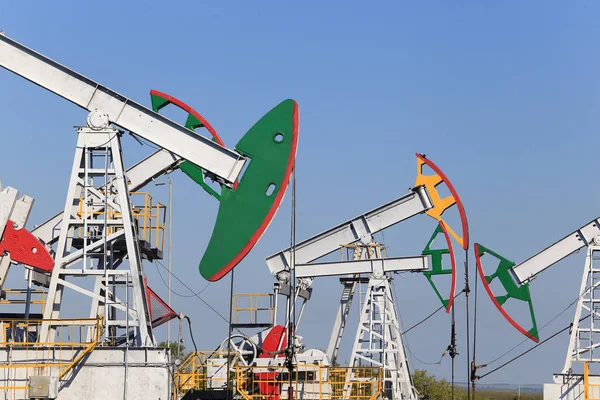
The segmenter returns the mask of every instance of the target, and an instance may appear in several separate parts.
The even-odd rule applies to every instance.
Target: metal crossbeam
[[[414,257],[395,257],[375,259],[368,259],[322,263],[300,264],[296,265],[296,278],[331,276],[338,276],[342,274],[359,274],[372,273],[377,270],[382,271],[385,273],[399,271],[422,271],[428,269],[428,260],[427,256],[418,256]]]

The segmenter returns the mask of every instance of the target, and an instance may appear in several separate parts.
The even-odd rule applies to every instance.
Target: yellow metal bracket
[[[444,222],[446,228],[449,234],[466,250],[469,246],[468,227],[464,208],[457,193],[449,180],[446,176],[433,162],[429,160],[423,155],[417,153],[417,175],[415,183],[415,187],[425,185],[434,207],[427,211],[426,214],[440,222]],[[443,218],[442,215],[445,211],[456,204],[460,215],[462,227],[462,236],[458,235]],[[443,198],[440,195],[437,188],[441,183],[445,183],[451,194]],[[423,175],[423,168],[426,164],[434,171],[434,175]]]

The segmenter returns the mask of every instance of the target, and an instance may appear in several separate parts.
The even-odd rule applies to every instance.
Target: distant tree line
[[[444,379],[439,380],[434,376],[423,370],[415,370],[413,377],[413,383],[415,387],[420,394],[423,400],[448,400],[452,398],[452,387],[451,383]],[[519,398],[518,393],[507,391],[476,390],[475,400],[542,400],[543,396],[541,393],[521,393]],[[454,391],[454,400],[469,400],[466,389],[455,386]]]

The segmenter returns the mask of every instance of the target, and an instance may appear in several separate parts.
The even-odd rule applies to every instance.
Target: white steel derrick
[[[95,129],[84,127],[78,129],[78,141],[56,249],[55,266],[51,275],[46,306],[43,315],[44,319],[40,331],[40,341],[52,343],[54,330],[51,321],[58,319],[64,290],[69,289],[89,298],[91,304],[90,317],[96,317],[100,313],[104,314],[106,333],[113,333],[112,340],[116,339],[117,329],[128,341],[132,330],[136,346],[146,346],[154,344],[143,275],[143,268],[135,223],[132,212],[120,145],[120,131],[111,128]],[[125,299],[119,299],[108,288],[109,284],[120,287]],[[91,292],[80,284],[81,278],[87,278],[95,287]],[[115,252],[114,245],[118,242],[125,243],[125,251]],[[126,256],[128,266],[117,270]],[[98,180],[104,181],[100,186],[96,184]],[[99,158],[101,166],[94,164]],[[121,320],[116,315],[124,315]]]
[[[154,179],[176,168],[181,161],[179,157],[165,150],[158,150],[131,167],[125,172],[128,179],[128,187],[130,192],[138,191]],[[35,227],[32,231],[34,235],[44,241],[44,243],[51,244],[55,243],[58,238],[63,213],[62,211],[55,214],[55,216]],[[101,211],[101,207],[98,205],[90,207],[90,211],[96,212]],[[97,189],[102,190],[103,186]]]
[[[384,393],[386,398],[395,400],[406,399],[417,399],[406,357],[396,307],[394,300],[389,276],[385,275],[377,277],[373,276],[369,278],[367,294],[360,315],[359,322],[349,366],[360,366],[381,367],[383,371]],[[354,376],[347,376],[347,383],[361,378]]]
[[[371,366],[383,368],[386,385],[387,397],[394,400],[415,399],[416,395],[407,363],[396,309],[390,284],[389,273],[397,271],[422,271],[428,269],[428,258],[424,256],[388,258],[382,256],[381,251],[371,252],[355,252],[355,259],[346,261],[319,263],[315,261],[339,249],[341,245],[357,244],[357,248],[377,246],[372,235],[402,221],[425,212],[434,207],[425,186],[419,186],[412,189],[408,194],[297,244],[295,248],[295,275],[300,282],[297,288],[304,289],[311,285],[313,278],[321,276],[348,276],[358,279],[361,274],[368,274],[368,289],[361,308],[360,321],[357,331],[350,366],[367,363]],[[331,361],[336,358],[354,293],[357,283],[347,282],[344,287],[327,352],[328,357]],[[281,285],[286,285],[290,269],[290,249],[285,249],[267,258],[267,264],[271,273],[278,278]],[[289,302],[298,297],[297,293],[287,297]],[[347,382],[361,378],[353,376],[347,376]],[[350,390],[350,385],[346,385],[346,391]]]
[[[579,296],[571,330],[570,338],[564,366],[562,372],[563,376],[572,374],[572,366],[574,362],[600,362],[600,355],[597,350],[600,345],[600,238],[598,238],[588,247],[586,257]]]

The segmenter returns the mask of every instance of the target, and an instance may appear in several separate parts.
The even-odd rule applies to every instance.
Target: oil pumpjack
[[[155,178],[180,169],[220,202],[215,228],[199,266],[201,276],[210,281],[220,280],[244,258],[267,229],[284,196],[294,163],[298,140],[298,106],[294,100],[284,100],[256,123],[232,150],[226,148],[215,130],[201,115],[179,99],[158,91],[151,91],[152,110],[0,34],[0,66],[88,111],[85,125],[76,128],[78,136],[64,209],[28,232],[25,227],[34,200],[9,187],[0,192],[0,247],[5,253],[0,259],[0,288],[14,263],[24,264],[29,287],[23,291],[4,290],[6,305],[27,305],[24,313],[0,314],[0,348],[2,360],[0,383],[6,399],[60,398],[191,399],[287,399],[292,390],[297,399],[417,399],[405,354],[390,278],[392,271],[424,271],[448,311],[452,306],[456,275],[451,236],[466,250],[468,246],[468,229],[461,201],[446,176],[423,155],[417,154],[417,182],[408,194],[296,245],[295,282],[291,282],[289,248],[266,259],[270,271],[277,279],[266,325],[253,321],[246,327],[260,329],[259,333],[232,335],[213,351],[191,353],[176,369],[167,349],[158,348],[154,328],[177,316],[148,286],[143,263],[162,259],[164,206],[139,192]],[[328,350],[307,349],[297,331],[314,279],[320,276],[341,276],[344,287]],[[386,258],[372,235],[420,213],[439,221],[435,231],[422,255]],[[368,287],[349,367],[333,367],[355,287],[364,282]],[[123,160],[121,138],[127,132],[154,144],[159,149],[126,170]],[[277,299],[283,294],[287,309],[296,310],[295,302],[302,299],[295,332],[287,333],[288,322],[277,324]],[[73,297],[90,308],[85,318],[69,319],[60,317],[64,299]],[[337,263],[315,262],[343,246],[354,246],[354,259]],[[184,126],[163,117],[159,111],[170,104],[189,112]],[[462,236],[457,235],[441,216],[455,204],[461,214]],[[452,273],[450,296],[444,299],[431,280],[432,276]],[[431,251],[430,246],[438,233],[443,233],[447,248]],[[444,182],[451,190],[451,195],[442,199],[435,187]],[[285,365],[285,349],[294,347],[293,368]],[[451,255],[451,269],[442,267],[441,254]],[[26,294],[26,302],[8,300],[14,295]],[[196,134],[195,129],[207,129],[212,139]],[[143,206],[136,205],[133,196],[142,194]],[[424,176],[422,167],[429,166],[435,174]],[[209,180],[218,183],[220,192],[208,184]],[[365,345],[365,337],[378,337]],[[41,294],[42,301],[31,300]],[[37,314],[30,308],[40,306]]]
[[[538,343],[540,338],[529,284],[540,274],[560,261],[583,249],[586,253],[579,293],[575,301],[576,307],[570,330],[570,337],[565,359],[562,369],[553,375],[553,382],[543,384],[544,399],[586,400],[600,397],[600,375],[590,373],[590,367],[596,367],[600,361],[597,348],[600,341],[600,332],[596,326],[600,318],[598,307],[600,296],[596,296],[600,286],[598,261],[600,253],[600,219],[594,219],[588,223],[524,261],[516,263],[478,243],[474,245],[475,256],[482,283],[493,303],[509,323],[522,334],[532,341]],[[509,300],[515,304],[525,305],[529,315],[529,325],[524,326],[505,310],[504,305]],[[505,293],[493,293],[491,283],[497,279]]]
[[[258,241],[276,212],[285,192],[296,153],[298,134],[298,109],[295,100],[285,100],[253,126],[233,150],[204,137],[30,49],[2,34],[0,38],[0,66],[85,109],[88,115],[84,125],[76,128],[78,137],[64,209],[29,233],[24,228],[33,200],[27,196],[17,200],[16,190],[7,187],[0,195],[4,233],[0,245],[5,253],[0,262],[0,283],[4,284],[11,263],[21,263],[31,268],[30,281],[44,287],[42,309],[36,320],[29,311],[31,290],[27,291],[27,309],[25,314],[2,315],[2,369],[0,384],[7,399],[42,398],[87,398],[166,399],[172,395],[172,363],[166,350],[158,347],[153,330],[157,322],[151,306],[160,299],[148,288],[143,268],[144,259],[151,262],[162,257],[162,249],[155,245],[161,232],[157,222],[164,207],[152,206],[136,207],[130,197],[158,176],[180,169],[196,178],[210,179],[221,184],[220,206],[212,238],[200,263],[200,274],[210,281],[218,280],[239,263]],[[126,131],[152,143],[160,149],[126,170],[123,163],[121,138]],[[89,315],[82,319],[63,319],[60,314],[63,299],[75,296],[79,304],[89,303]],[[175,314],[170,309],[159,317],[161,323]]]

